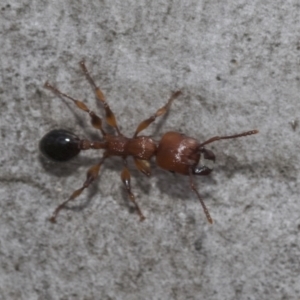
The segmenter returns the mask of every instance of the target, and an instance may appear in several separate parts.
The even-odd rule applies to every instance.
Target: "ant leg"
[[[91,119],[91,123],[93,127],[101,131],[102,135],[105,136],[106,134],[102,127],[102,122],[100,117],[99,117],[92,111],[81,101],[77,100],[70,96],[62,92],[47,82],[44,85],[44,87],[59,95],[60,96],[62,96],[73,101],[76,106],[83,111],[87,112],[89,115]]]
[[[103,156],[99,163],[91,167],[88,171],[86,176],[86,180],[83,185],[80,189],[75,190],[69,198],[69,199],[65,201],[56,208],[51,217],[49,220],[53,223],[55,224],[58,213],[65,207],[67,203],[73,200],[79,196],[82,192],[85,189],[96,179],[99,173],[100,169],[101,166],[107,156]]]
[[[116,119],[114,114],[110,108],[110,107],[106,101],[105,97],[102,91],[96,85],[88,70],[87,69],[84,61],[81,61],[80,64],[81,67],[88,80],[92,86],[94,88],[97,99],[103,104],[106,114],[106,120],[107,124],[114,128],[117,131],[118,135],[121,135],[121,133],[118,127]]]
[[[124,167],[121,174],[121,178],[130,199],[133,203],[135,207],[140,218],[140,221],[143,221],[145,218],[137,203],[136,202],[135,197],[131,191],[131,187],[130,180],[131,178],[130,173],[127,166],[127,162],[125,158],[124,160]]]
[[[199,200],[204,212],[209,223],[212,224],[213,222],[213,221],[207,208],[199,193],[196,188],[195,185],[192,174],[193,172],[193,170],[190,170],[189,176],[190,178],[190,186],[191,188],[197,196]]]
[[[144,160],[136,158],[134,158],[134,162],[135,164],[137,169],[141,172],[147,176],[150,176],[151,175],[151,171],[150,162],[148,160]]]
[[[252,131],[245,132],[243,133],[230,136],[216,136],[211,138],[203,143],[200,144],[199,147],[200,148],[204,147],[203,146],[218,140],[228,139],[232,139],[241,137],[251,135],[256,134],[260,131],[256,130],[252,130]]]
[[[151,123],[155,121],[156,118],[160,116],[165,114],[169,109],[172,103],[181,93],[181,91],[176,91],[178,92],[173,93],[166,105],[157,110],[157,112],[149,118],[141,122],[138,126],[133,136],[134,139],[140,132],[148,127]]]

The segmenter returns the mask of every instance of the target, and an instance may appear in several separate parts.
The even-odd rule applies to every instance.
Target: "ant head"
[[[203,156],[201,155],[199,163],[194,167],[193,168],[193,174],[196,175],[206,175],[210,174],[213,170],[214,165],[215,161],[215,157],[214,153],[210,150],[208,150],[203,147],[200,148],[200,153],[204,155]]]

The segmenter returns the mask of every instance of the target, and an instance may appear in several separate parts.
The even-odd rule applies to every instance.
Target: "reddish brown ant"
[[[70,198],[58,206],[50,219],[51,222],[55,222],[58,214],[66,205],[70,201],[76,198],[95,180],[99,173],[101,166],[106,159],[111,156],[118,156],[122,158],[124,166],[121,174],[121,178],[130,199],[134,205],[141,221],[145,219],[144,215],[136,202],[135,197],[132,192],[130,183],[131,177],[127,164],[127,157],[131,156],[138,170],[148,176],[151,174],[150,164],[149,162],[152,157],[156,157],[156,164],[163,169],[176,173],[189,176],[191,189],[197,195],[209,223],[213,223],[211,216],[195,186],[193,176],[196,175],[207,175],[211,173],[213,169],[210,165],[215,160],[215,156],[212,151],[205,149],[204,146],[218,140],[231,139],[250,135],[258,133],[258,130],[253,130],[230,136],[215,136],[202,143],[200,143],[195,139],[177,132],[168,132],[163,135],[160,141],[155,141],[148,136],[137,136],[153,122],[156,118],[165,114],[169,109],[174,99],[178,97],[181,93],[180,91],[173,93],[168,102],[153,115],[139,124],[132,138],[125,137],[120,131],[114,114],[106,101],[103,93],[96,85],[85,65],[83,60],[80,65],[92,87],[94,88],[97,99],[103,104],[106,115],[106,123],[116,131],[116,135],[110,135],[102,128],[102,120],[81,101],[77,100],[54,87],[47,82],[45,83],[45,87],[62,97],[72,100],[77,107],[90,115],[92,126],[100,131],[104,140],[96,141],[82,140],[72,133],[65,130],[54,130],[45,135],[40,142],[40,148],[43,153],[50,158],[57,161],[66,161],[77,155],[81,150],[96,149],[101,149],[105,150],[102,157],[98,163],[90,168],[87,173],[87,177],[82,187],[74,191]],[[198,165],[202,154],[205,161],[210,164],[203,164]]]

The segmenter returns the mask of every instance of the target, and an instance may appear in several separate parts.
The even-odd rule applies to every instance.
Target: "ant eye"
[[[62,162],[67,161],[71,159],[76,156],[80,152],[79,143],[79,139],[76,135],[69,131],[61,129],[53,130],[46,134],[41,140],[39,144],[40,151],[48,158],[52,160]]]

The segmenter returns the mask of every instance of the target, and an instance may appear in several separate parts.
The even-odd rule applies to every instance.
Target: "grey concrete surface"
[[[0,6],[0,117],[1,130],[0,183],[0,299],[261,299],[300,299],[300,238],[299,175],[300,10],[299,1],[216,1],[82,1],[3,1]],[[93,93],[77,63],[83,59],[106,95],[124,134],[131,135],[138,123],[164,104],[172,91],[180,89],[183,95],[175,101],[167,117],[157,121],[144,133],[158,137],[168,130],[180,131],[203,141],[215,135],[230,134],[259,128],[259,135],[228,141],[217,142],[208,147],[214,151],[217,157],[215,169],[211,176],[197,178],[197,186],[215,222],[212,226],[207,222],[197,199],[190,190],[188,178],[171,174],[153,166],[153,173],[150,179],[138,173],[131,162],[133,191],[146,217],[142,224],[129,204],[120,179],[122,161],[114,158],[103,165],[99,179],[60,215],[55,226],[47,220],[55,208],[83,183],[87,169],[99,159],[100,151],[87,151],[71,162],[63,165],[51,163],[41,157],[38,148],[39,139],[52,128],[67,128],[77,133],[80,137],[97,138],[97,133],[91,127],[87,116],[42,87],[46,80],[73,96],[83,100],[103,117],[103,110],[96,103]]]

